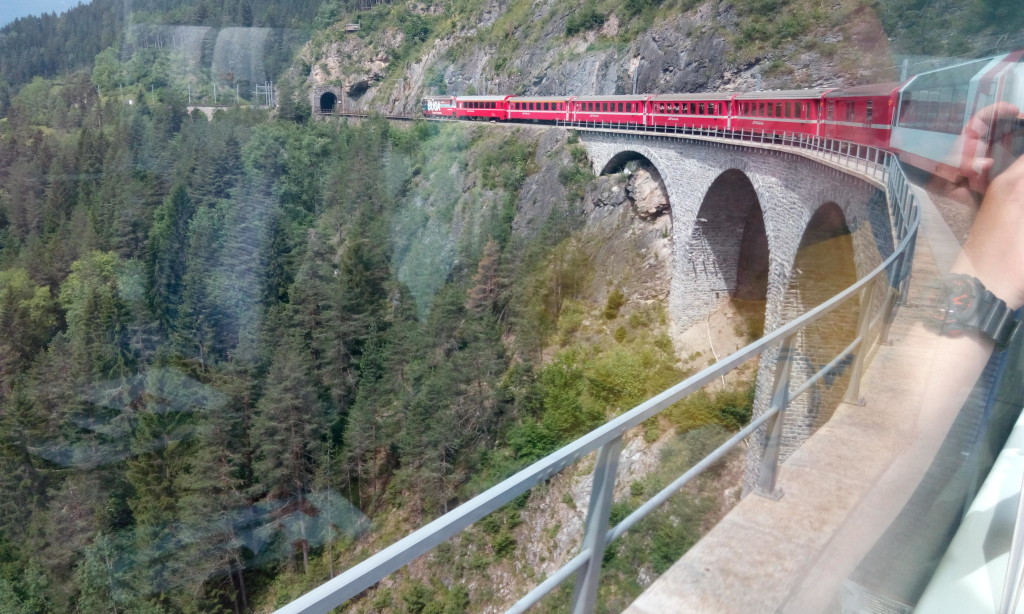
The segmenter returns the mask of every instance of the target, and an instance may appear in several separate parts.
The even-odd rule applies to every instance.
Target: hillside
[[[400,3],[357,12],[320,8],[336,22],[314,36],[301,55],[306,92],[319,86],[337,86],[348,98],[341,103],[346,109],[401,113],[415,112],[421,94],[618,94],[835,87],[897,79],[904,55],[971,54],[994,44],[1009,44],[1004,34],[1019,35],[1020,13],[1007,12],[997,1],[923,12],[908,2],[847,0],[826,4],[811,0],[682,0],[613,2],[594,0],[441,0],[429,3]],[[359,32],[345,32],[348,22],[361,25]]]

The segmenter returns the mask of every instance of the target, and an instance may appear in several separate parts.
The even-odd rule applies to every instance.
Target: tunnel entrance
[[[322,113],[329,114],[334,112],[337,106],[338,98],[333,92],[325,92],[320,98],[320,112]]]

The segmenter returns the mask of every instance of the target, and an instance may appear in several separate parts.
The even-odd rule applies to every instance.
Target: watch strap
[[[1021,327],[1021,316],[1004,301],[987,289],[981,281],[976,278],[964,275],[950,276],[957,277],[974,285],[976,303],[969,318],[957,317],[958,322],[966,328],[974,329],[994,341],[997,347],[1001,349],[1005,348],[1013,341]]]

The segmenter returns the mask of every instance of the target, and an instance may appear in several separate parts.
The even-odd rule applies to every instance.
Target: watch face
[[[978,285],[973,278],[963,275],[953,275],[946,279],[944,286],[945,298],[945,324],[944,333],[950,335],[960,334],[967,330],[976,330],[979,324],[977,314],[979,294]]]

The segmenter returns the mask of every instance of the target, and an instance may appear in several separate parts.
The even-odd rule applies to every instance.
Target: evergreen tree
[[[258,492],[268,500],[279,526],[294,537],[290,541],[299,545],[302,556],[303,570],[308,572],[309,537],[306,533],[306,516],[309,512],[307,499],[319,461],[320,445],[327,433],[327,421],[317,397],[315,382],[312,378],[313,366],[299,339],[288,334],[277,349],[267,377],[265,394],[257,404],[253,425],[252,438],[255,454],[255,479]]]
[[[71,265],[71,272],[61,287],[60,302],[66,313],[67,335],[72,355],[82,374],[95,383],[115,378],[125,377],[133,366],[134,358],[130,352],[129,339],[130,312],[119,291],[118,275],[122,263],[113,253],[95,251]]]
[[[160,322],[167,325],[175,321],[182,301],[183,287],[186,270],[186,250],[189,226],[194,210],[185,187],[181,183],[172,189],[171,193],[156,211],[149,241],[150,302],[154,313]]]

